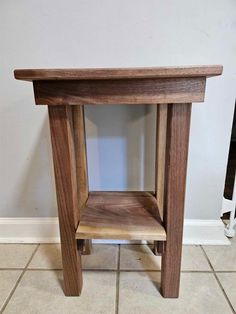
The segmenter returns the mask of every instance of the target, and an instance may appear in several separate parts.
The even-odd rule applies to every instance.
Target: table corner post
[[[89,193],[88,174],[87,158],[86,141],[85,118],[84,105],[73,105],[72,108],[73,123],[74,137],[75,156],[76,164],[77,187],[79,216],[80,216],[85,205],[87,201]],[[87,255],[91,254],[92,250],[92,239],[85,239],[81,242],[83,243],[81,251],[81,255]]]
[[[55,178],[58,210],[61,244],[62,258],[64,281],[64,291],[66,296],[76,296],[80,295],[82,287],[81,255],[77,247],[77,241],[75,237],[76,230],[79,220],[77,186],[76,170],[75,151],[72,111],[71,106],[49,105],[48,107],[50,128],[52,145],[53,158]]]
[[[188,151],[189,134],[191,111],[191,103],[183,103],[181,104],[168,104],[167,121],[166,156],[165,159],[165,177],[164,200],[163,222],[167,235],[164,252],[162,258],[161,283],[161,292],[164,298],[177,298],[179,295],[179,291],[181,264],[182,244],[184,213],[185,187],[186,181],[186,175]]]

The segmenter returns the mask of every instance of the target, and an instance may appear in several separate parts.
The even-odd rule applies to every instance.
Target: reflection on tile
[[[24,275],[15,292],[8,304],[4,313],[4,314],[11,313],[13,314],[18,313],[32,314],[33,313],[41,313],[45,314],[50,313],[61,314],[59,313],[96,314],[111,314],[115,313],[116,280],[116,276],[115,272],[101,272],[103,271],[84,272],[84,284],[81,296],[79,297],[65,297],[61,286],[62,282],[62,275],[61,271],[27,271]]]
[[[236,271],[236,237],[232,239],[231,240],[231,245],[227,246],[203,246],[204,249],[214,269],[214,270],[223,271]]]
[[[186,271],[210,271],[211,269],[205,256],[200,246],[186,245],[183,246],[182,257],[182,261],[181,270]]]
[[[182,273],[181,280],[180,297],[177,299],[164,299],[160,294],[157,288],[160,286],[160,272],[122,272],[120,275],[120,295],[119,305],[120,313],[126,314],[182,314],[184,313],[189,314],[232,314],[231,310],[222,293],[213,274],[205,273]]]
[[[161,270],[161,256],[155,256],[152,251],[150,247],[146,245],[121,245],[120,260],[120,268],[124,270]],[[183,246],[182,257],[182,270],[189,271],[207,271],[211,270],[207,260],[204,255],[200,246]]]
[[[36,247],[36,245],[22,244],[0,244],[0,268],[24,268],[32,255]]]
[[[1,310],[1,309],[11,292],[15,285],[22,271],[20,270],[0,270],[0,312]]]
[[[160,270],[161,268],[161,257],[159,256],[155,256],[152,251],[150,247],[147,245],[121,245],[120,248],[120,269],[125,270]]]
[[[218,273],[217,276],[219,279],[234,309],[236,312],[236,273]]]
[[[106,269],[113,270],[117,269],[118,249],[118,245],[112,245],[94,244],[90,255],[82,255],[82,263],[83,269]],[[42,244],[37,251],[30,264],[28,268],[45,269],[62,269],[61,250],[59,244]]]
[[[82,255],[82,265],[83,269],[106,269],[113,270],[117,269],[118,249],[118,245],[106,244],[108,245],[102,244],[94,244],[90,255]]]
[[[31,262],[30,263],[29,268],[44,269],[62,269],[62,265],[61,254],[60,244],[41,244],[38,249]]]

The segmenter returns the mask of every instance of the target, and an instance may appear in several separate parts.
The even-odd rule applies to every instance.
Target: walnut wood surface
[[[220,75],[222,72],[223,67],[220,65],[214,65],[208,66],[193,66],[171,67],[163,67],[141,68],[102,68],[98,69],[94,68],[86,69],[18,69],[14,71],[15,78],[21,80],[33,81],[38,80],[85,80],[94,79],[98,80],[103,79],[120,79],[151,78],[191,77],[207,77],[211,76]]]
[[[79,212],[81,211],[88,198],[88,181],[87,164],[86,147],[85,130],[84,113],[84,109],[82,105],[72,106],[73,122],[74,142],[75,152],[76,170],[77,180],[78,198]]]
[[[84,255],[90,255],[92,251],[92,240],[88,239],[78,239],[77,241],[78,245],[78,249],[81,254]]]
[[[165,242],[163,241],[154,241],[154,245],[153,250],[154,255],[159,256],[163,255],[165,247]]]
[[[35,100],[36,104],[48,104],[56,184],[63,263],[65,295],[79,295],[82,287],[82,282],[80,253],[92,242],[86,242],[93,238],[120,239],[135,239],[155,240],[156,253],[161,250],[163,252],[162,261],[161,290],[164,297],[178,297],[179,289],[184,209],[185,185],[189,130],[191,107],[191,102],[200,102],[204,100],[206,77],[220,75],[222,71],[222,66],[208,66],[161,68],[109,69],[45,69],[15,70],[15,79],[33,81]],[[103,192],[88,193],[87,169],[85,148],[84,117],[82,104],[130,104],[134,105],[143,104],[158,104],[156,180],[155,193],[141,192]],[[80,239],[80,252],[77,247],[77,243],[75,238]],[[163,216],[163,223],[158,210],[158,205]]]
[[[79,217],[83,209],[88,197],[88,189],[89,191],[88,182],[87,159],[86,144],[85,125],[84,106],[82,105],[72,106],[73,123],[74,141],[76,168],[78,201],[78,205]],[[92,240],[87,240],[83,241],[83,246],[82,255],[86,255],[90,254],[92,247]]]
[[[157,200],[157,203],[161,218],[163,218],[163,211],[164,189],[165,167],[166,142],[167,120],[167,105],[163,104],[159,104],[161,105],[157,105],[157,109],[156,130],[156,167],[155,172],[156,176],[155,181],[155,192]]]
[[[80,255],[77,249],[77,245],[75,237],[75,233],[79,220],[77,185],[75,157],[74,138],[72,116],[72,107],[68,106],[55,106],[53,107],[49,107],[49,116],[50,126],[52,145],[55,177],[57,197],[59,221],[61,242],[61,246],[64,278],[64,291],[66,295],[71,296],[80,294],[82,286],[81,259]]]
[[[92,238],[97,239],[118,239],[137,240],[141,239],[152,240],[166,240],[166,234],[161,221],[156,204],[156,199],[151,193],[131,193],[133,192],[125,193],[101,192],[99,193],[90,193],[86,206],[82,214],[81,220],[76,233],[76,239],[88,239]]]
[[[39,105],[45,104],[50,105],[63,105],[70,104],[70,105],[87,104],[146,104],[190,102],[202,102],[204,99],[205,84],[206,78],[204,77],[186,78],[163,78],[143,79],[103,80],[78,80],[70,81],[66,80],[54,81],[34,81],[35,102]]]
[[[167,119],[167,137],[165,169],[164,211],[163,222],[167,235],[164,253],[162,257],[161,291],[164,297],[174,298],[178,297],[179,293],[180,270],[181,264],[182,238],[183,228],[184,208],[186,173],[188,149],[188,144],[191,108],[191,104],[173,104],[168,106]]]
[[[93,196],[101,197],[102,200],[105,197],[110,196],[108,197],[114,196],[131,197],[136,197],[134,196],[143,197],[148,197],[153,196],[156,194],[152,191],[90,191],[90,194]],[[99,199],[98,197],[97,200]]]

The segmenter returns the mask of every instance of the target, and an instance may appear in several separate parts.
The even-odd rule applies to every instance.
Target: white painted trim
[[[0,218],[0,243],[58,243],[60,240],[59,235],[58,218],[54,217],[44,218],[40,218]]]
[[[183,243],[193,245],[193,244],[200,245],[230,245],[230,242],[224,233],[224,229],[225,227],[223,222],[221,219],[217,220],[203,220],[185,219],[184,224],[184,228]]]
[[[59,237],[58,218],[54,217],[49,218],[0,218],[0,243],[59,243]],[[224,223],[220,220],[199,220],[185,219],[184,224],[184,238],[183,240],[184,244],[199,245],[197,244],[208,245],[229,245],[230,243],[224,234]],[[97,243],[130,243],[130,241],[114,240],[93,240]],[[140,241],[135,241],[136,243],[140,243]]]

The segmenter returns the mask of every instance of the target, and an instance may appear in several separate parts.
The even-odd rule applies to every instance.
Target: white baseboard
[[[184,228],[183,243],[193,245],[193,244],[198,245],[230,245],[230,242],[224,233],[225,226],[221,219],[217,220],[207,220],[185,219],[184,224]]]
[[[60,243],[58,223],[58,219],[54,217],[49,218],[0,218],[0,243]],[[197,220],[185,219],[184,224],[184,232],[183,243],[191,245],[228,245],[231,243],[224,234],[224,223],[220,220]],[[130,241],[114,240],[93,240],[97,243],[130,243]],[[136,241],[136,243],[140,243],[140,241]]]
[[[60,242],[59,233],[58,218],[54,217],[47,218],[0,218],[0,243],[56,243]]]

